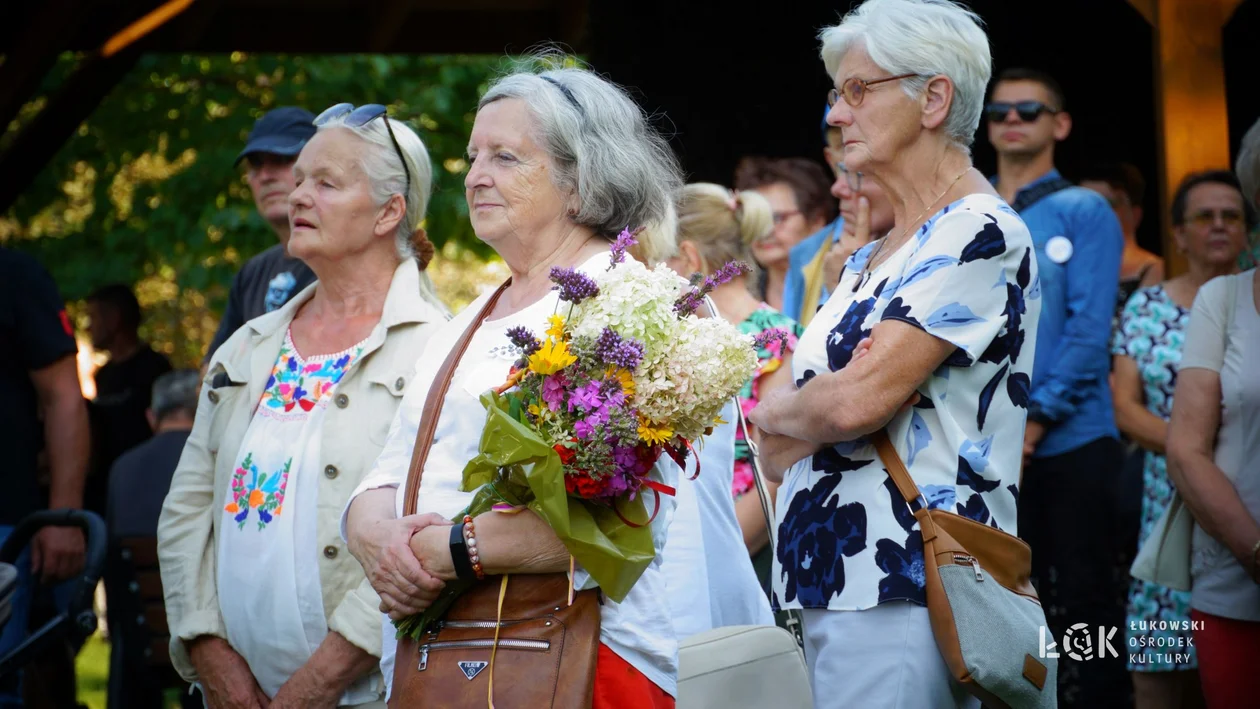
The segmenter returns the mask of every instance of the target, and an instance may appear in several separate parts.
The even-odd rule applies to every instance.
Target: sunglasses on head
[[[1032,122],[1037,120],[1043,112],[1051,115],[1058,114],[1059,110],[1038,101],[1021,101],[1019,102],[991,102],[985,106],[985,114],[989,121],[999,123],[1004,121],[1013,108],[1021,122]]]
[[[411,174],[403,151],[390,125],[387,106],[379,104],[367,104],[357,107],[350,103],[339,103],[325,110],[314,119],[314,126],[321,126],[331,121],[344,117],[344,124],[353,128],[359,128],[378,118],[383,118],[386,129],[404,169],[407,189],[404,198],[410,193]]]

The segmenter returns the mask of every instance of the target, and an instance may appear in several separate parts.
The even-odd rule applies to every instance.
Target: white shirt
[[[736,625],[774,625],[769,602],[756,577],[736,514],[731,491],[734,468],[735,429],[739,425],[733,401],[722,410],[721,417],[726,423],[716,427],[712,435],[705,437],[699,451],[700,475],[694,480],[688,479],[695,469],[690,467],[678,482],[677,506],[670,528],[670,533],[662,558],[675,631],[679,640],[715,628]]]
[[[322,471],[321,444],[324,419],[338,383],[364,350],[360,344],[340,353],[302,358],[287,333],[284,343],[237,455],[237,466],[228,483],[218,544],[217,591],[229,643],[246,660],[261,689],[272,698],[289,678],[307,662],[328,634],[318,563],[318,481]],[[354,682],[338,704],[353,705],[378,700],[380,689],[378,678],[371,674]]]
[[[425,467],[416,512],[435,512],[451,519],[468,505],[473,494],[459,491],[464,467],[476,454],[486,414],[478,399],[486,390],[503,384],[519,353],[506,338],[506,329],[524,325],[541,336],[560,302],[554,290],[536,303],[508,317],[483,323],[472,339],[455,372],[443,405]],[[674,505],[673,498],[661,495],[662,508],[651,525],[657,556],[620,604],[605,597],[601,610],[600,641],[666,692],[676,696],[677,646],[666,599],[668,593],[660,559]],[[398,487],[395,514],[402,517],[405,483],[423,408],[430,387],[451,348],[490,296],[489,292],[476,300],[431,338],[417,364],[416,376],[401,403],[384,447],[374,467],[349,500],[365,491],[384,487]],[[386,616],[382,616],[382,668],[388,695],[393,674],[396,630]],[[608,265],[608,254],[600,254],[578,267],[594,277]],[[676,486],[677,467],[671,463],[658,463],[666,485]],[[578,588],[592,587],[589,576],[579,568],[574,582]]]

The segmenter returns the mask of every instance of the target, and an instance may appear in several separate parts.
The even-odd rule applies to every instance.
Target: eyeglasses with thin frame
[[[834,88],[830,90],[827,100],[828,107],[832,107],[843,97],[846,103],[851,107],[858,107],[864,99],[866,92],[873,87],[885,83],[910,78],[924,76],[916,73],[905,74],[869,81],[853,77],[845,80],[838,91]]]
[[[777,227],[792,217],[801,214],[801,210],[785,210],[783,211],[776,211],[772,212],[772,218],[773,224]]]
[[[984,113],[989,121],[995,123],[1001,123],[1005,121],[1013,109],[1017,116],[1021,122],[1030,123],[1036,121],[1042,113],[1054,115],[1061,111],[1053,107],[1038,101],[1029,100],[1016,102],[989,102],[984,109]]]
[[[861,190],[863,176],[862,172],[854,170],[849,170],[842,161],[833,162],[833,168],[838,176],[843,175],[847,185],[852,192],[857,193]]]
[[[1234,227],[1241,226],[1244,221],[1244,215],[1242,211],[1235,209],[1204,209],[1188,216],[1187,221],[1194,226],[1203,228],[1214,226],[1219,218],[1222,225],[1226,227]]]
[[[411,174],[403,151],[390,125],[387,106],[379,104],[367,104],[357,107],[350,103],[339,103],[327,109],[314,119],[314,126],[321,126],[331,121],[345,116],[345,125],[356,128],[361,127],[378,118],[383,118],[386,129],[404,169],[406,181],[406,191],[403,196],[405,201],[410,193]]]

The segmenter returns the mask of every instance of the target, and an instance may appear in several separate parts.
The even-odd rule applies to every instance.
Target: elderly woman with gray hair
[[[1014,534],[1026,407],[1040,305],[1034,249],[1029,230],[971,163],[969,148],[978,123],[991,68],[989,43],[977,16],[949,0],[869,0],[822,34],[822,59],[834,83],[827,122],[843,129],[845,166],[879,183],[893,206],[895,225],[887,236],[853,253],[832,296],[799,339],[792,366],[797,387],[773,391],[750,416],[762,432],[761,453],[771,477],[783,475],[777,509],[779,532],[773,576],[773,602],[777,607],[803,609],[807,657],[818,707],[958,707],[978,704],[952,676],[936,645],[926,605],[924,547],[918,524],[878,456],[870,435],[884,429],[930,509],[946,510]]]
[[[469,328],[492,294],[480,297],[431,340],[418,364],[417,383],[404,398],[389,439],[371,474],[358,488],[345,516],[350,550],[362,562],[390,618],[402,618],[428,608],[443,583],[465,577],[470,557],[488,575],[568,572],[571,557],[550,527],[531,511],[511,515],[494,511],[475,517],[475,547],[455,550],[447,520],[466,507],[472,494],[460,491],[462,469],[476,454],[487,414],[477,397],[504,382],[519,354],[504,333],[515,326],[544,331],[559,302],[548,275],[554,267],[572,268],[592,274],[608,268],[611,241],[623,228],[664,220],[681,180],[678,166],[664,139],[651,128],[643,112],[622,90],[585,69],[514,73],[495,82],[481,99],[469,141],[466,195],[473,230],[509,265],[512,278],[472,336],[442,397],[416,503],[418,515],[404,516],[404,487],[429,386],[459,335]],[[593,707],[673,707],[677,654],[659,555],[673,504],[663,497],[664,506],[651,525],[657,556],[620,603],[605,597],[600,608],[599,646],[593,693]],[[394,629],[386,617],[382,630],[385,640],[382,668],[388,684],[393,676]],[[450,652],[428,663],[470,659]],[[662,254],[669,247],[650,243],[645,251]],[[579,567],[574,583],[583,587],[586,575]],[[659,229],[655,238],[673,237]]]
[[[297,188],[289,195],[290,253],[310,266],[319,279],[279,309],[250,321],[229,338],[209,362],[194,425],[163,508],[157,537],[174,666],[184,678],[201,686],[210,707],[382,707],[383,682],[376,668],[381,650],[378,619],[379,598],[339,538],[340,510],[383,446],[396,409],[412,379],[416,356],[448,317],[423,270],[434,253],[421,228],[432,181],[429,154],[415,132],[388,117],[384,106],[339,104],[316,118],[317,131],[294,164]]]

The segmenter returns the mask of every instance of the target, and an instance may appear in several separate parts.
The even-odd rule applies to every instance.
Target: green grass
[[[108,642],[100,633],[96,633],[85,643],[76,660],[77,699],[91,709],[106,709],[106,701],[109,667],[110,646]]]
[[[91,709],[106,709],[109,667],[110,644],[99,631],[87,640],[76,659],[77,698],[79,702]],[[180,690],[171,689],[166,691],[166,704],[168,708],[178,709]]]

